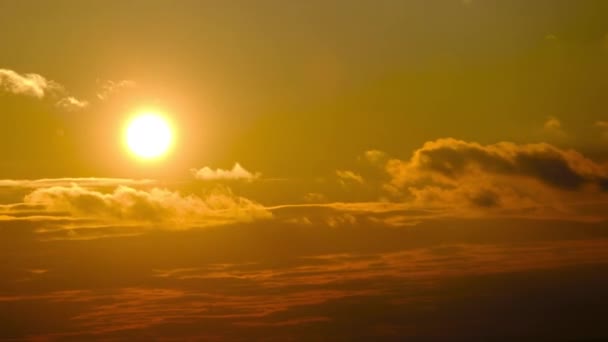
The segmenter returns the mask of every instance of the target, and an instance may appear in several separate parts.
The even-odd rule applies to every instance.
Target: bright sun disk
[[[145,159],[153,159],[163,156],[170,148],[173,140],[173,136],[171,126],[167,120],[158,113],[146,112],[138,115],[131,120],[127,125],[125,139],[129,150],[138,157]]]

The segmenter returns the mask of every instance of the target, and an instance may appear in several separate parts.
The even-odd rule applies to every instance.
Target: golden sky
[[[84,1],[0,0],[0,341],[27,340],[359,340],[608,339],[605,323],[608,243],[608,2],[597,0],[440,0],[260,1],[166,0]]]

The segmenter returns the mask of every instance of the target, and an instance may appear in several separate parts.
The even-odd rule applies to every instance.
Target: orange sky
[[[608,339],[604,322],[608,245],[608,56],[608,2],[590,0],[494,1],[490,0],[392,1],[176,1],[160,0],[96,1],[0,1],[0,341],[27,340],[383,340]]]

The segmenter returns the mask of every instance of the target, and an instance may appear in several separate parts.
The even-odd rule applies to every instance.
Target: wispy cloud
[[[133,186],[152,185],[158,182],[156,180],[148,179],[111,178],[96,177],[76,178],[68,178],[54,178],[32,179],[0,179],[0,187],[23,188],[41,188],[55,186],[67,186],[76,185],[89,188],[110,187],[115,187],[120,185]]]
[[[74,97],[70,96],[68,97],[63,98],[57,102],[57,106],[70,110],[86,108],[89,104],[89,102],[84,100],[80,100]]]
[[[109,80],[102,83],[101,86],[96,95],[99,100],[106,100],[114,94],[118,92],[123,89],[133,88],[137,86],[136,82],[132,80],[127,80],[113,81]]]
[[[336,174],[340,180],[341,184],[345,185],[348,183],[352,183],[363,184],[364,180],[362,176],[357,173],[354,172],[349,170],[336,170]]]
[[[67,94],[67,92],[63,86],[57,82],[50,80],[39,74],[33,73],[21,74],[9,69],[0,69],[0,90],[14,94],[34,97],[38,99],[42,99],[50,96],[56,99],[56,106],[70,110],[81,109],[88,106],[88,102]]]
[[[234,195],[228,188],[217,188],[203,197],[192,195],[183,195],[177,192],[159,188],[155,188],[148,190],[140,190],[125,186],[120,186],[108,193],[84,188],[77,185],[67,186],[56,186],[36,189],[25,197],[24,204],[42,206],[47,210],[53,212],[66,212],[75,217],[91,218],[106,222],[116,221],[120,223],[136,222],[172,224],[172,228],[188,228],[194,226],[203,226],[250,221],[261,218],[267,218],[272,215],[262,206],[248,199]]]
[[[554,135],[554,136],[562,138],[566,136],[566,134],[563,128],[562,122],[557,118],[552,116],[549,116],[543,125],[543,130],[547,133]]]
[[[597,121],[596,123],[595,121],[595,126],[601,129],[602,131],[603,137],[608,138],[608,121]]]

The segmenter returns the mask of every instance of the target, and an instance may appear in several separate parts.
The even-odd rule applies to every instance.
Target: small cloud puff
[[[347,182],[352,182],[360,184],[364,183],[363,177],[360,175],[352,171],[348,170],[336,170],[336,175],[339,177],[341,184],[346,185]]]
[[[548,117],[547,121],[544,124],[544,129],[547,130],[560,130],[561,128],[561,124],[560,120],[554,117]]]
[[[608,121],[597,121],[595,124],[595,126],[601,129],[603,134],[603,137],[608,139]]]
[[[76,99],[75,97],[70,96],[68,97],[63,98],[57,102],[57,106],[70,110],[75,110],[82,109],[88,106],[89,102],[88,101]]]
[[[373,165],[377,165],[382,163],[386,161],[388,157],[386,153],[382,151],[378,150],[367,150],[369,151],[365,151],[363,155],[363,159]]]
[[[238,163],[235,163],[232,169],[227,170],[218,168],[214,170],[209,167],[204,167],[200,169],[191,169],[191,172],[196,179],[208,181],[209,180],[242,180],[251,181],[258,178],[262,175],[259,172],[253,173],[247,170]]]
[[[131,80],[127,80],[113,81],[109,80],[102,83],[100,89],[96,95],[98,99],[103,101],[107,99],[114,94],[122,89],[133,88],[137,86],[136,82]]]

